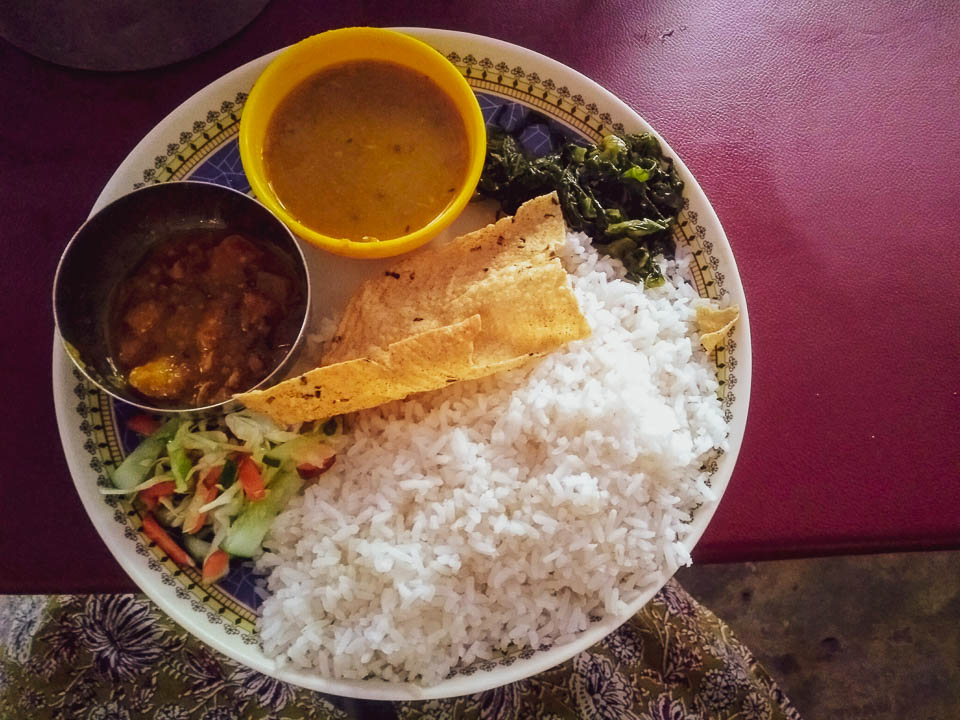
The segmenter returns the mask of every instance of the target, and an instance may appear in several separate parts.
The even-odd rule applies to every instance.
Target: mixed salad
[[[249,558],[258,553],[270,525],[286,504],[306,483],[313,482],[333,465],[343,430],[340,418],[305,424],[293,429],[282,428],[266,417],[246,410],[230,413],[218,419],[192,419],[175,416],[163,421],[147,415],[134,416],[127,426],[145,437],[112,474],[113,488],[104,489],[103,493],[132,495],[141,512],[144,533],[180,566],[201,566],[203,583],[215,583],[229,571],[230,557]]]

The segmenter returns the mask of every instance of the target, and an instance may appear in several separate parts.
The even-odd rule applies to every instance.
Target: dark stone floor
[[[806,720],[960,720],[960,552],[931,552],[684,567],[676,576],[680,583],[729,625],[778,680]]]

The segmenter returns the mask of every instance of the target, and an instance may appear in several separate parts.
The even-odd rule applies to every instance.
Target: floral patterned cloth
[[[138,595],[41,596],[0,596],[0,718],[69,720],[216,720],[251,719],[388,720],[571,720],[799,720],[800,716],[780,689],[725,624],[672,581],[645,608],[613,634],[571,660],[534,677],[484,693],[445,700],[389,704],[356,702],[299,689],[262,675],[211,650],[176,625],[145,597]]]

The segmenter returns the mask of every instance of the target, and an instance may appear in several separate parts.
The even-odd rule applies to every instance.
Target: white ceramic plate
[[[518,651],[496,661],[479,661],[458,670],[438,685],[426,688],[411,684],[330,679],[278,666],[261,652],[255,630],[256,608],[250,565],[237,565],[217,587],[203,588],[196,571],[179,569],[142,535],[139,515],[126,500],[100,494],[97,486],[108,484],[106,474],[136,442],[124,423],[132,412],[82,379],[55,338],[53,353],[53,386],[58,424],[66,457],[82,503],[107,546],[138,586],[178,623],[215,649],[263,673],[310,689],[357,698],[404,700],[455,696],[482,691],[532,675],[562,662],[602,639],[640,609],[673,574],[664,570],[659,582],[631,604],[627,613],[595,622],[572,643]],[[608,131],[654,132],[638,114],[596,83],[560,63],[520,47],[484,37],[442,30],[402,29],[436,47],[459,68],[476,91],[487,121],[513,132],[528,148],[543,150],[563,137],[582,136],[594,142]],[[242,66],[198,92],[157,125],[126,158],[105,187],[92,211],[143,184],[184,179],[206,180],[249,191],[240,163],[236,140],[239,116],[248,91],[273,54]],[[692,175],[661,138],[665,152],[676,159],[678,172],[686,184],[685,203],[676,239],[693,253],[692,280],[700,295],[739,304],[742,317],[716,356],[716,366],[731,448],[711,465],[711,483],[719,498],[729,481],[743,437],[748,407],[751,365],[749,327],[743,291],[731,249],[716,215]],[[341,308],[359,282],[391,261],[346,260],[305,245],[315,291],[314,318]],[[489,205],[472,205],[446,234],[452,236],[480,227],[493,218]],[[696,508],[683,543],[692,551],[720,500]]]

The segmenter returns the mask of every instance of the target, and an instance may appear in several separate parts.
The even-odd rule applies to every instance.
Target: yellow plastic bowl
[[[240,122],[239,145],[243,168],[257,198],[300,237],[330,252],[355,258],[384,258],[410,251],[426,243],[449,225],[462,211],[473,194],[482,172],[486,149],[485,124],[475,95],[461,73],[439,52],[421,41],[401,33],[384,29],[359,27],[333,30],[310,37],[288,48],[272,61],[255,83],[246,101]],[[469,147],[469,162],[466,176],[453,199],[443,212],[427,225],[415,231],[393,239],[365,242],[327,236],[301,223],[284,208],[271,188],[266,175],[262,152],[266,131],[271,117],[278,105],[301,81],[327,67],[358,60],[382,60],[399,64],[427,75],[451,98],[464,121]]]

